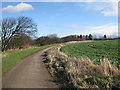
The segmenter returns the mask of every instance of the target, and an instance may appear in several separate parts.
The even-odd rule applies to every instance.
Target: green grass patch
[[[54,45],[48,45],[44,46],[41,46],[33,47],[26,49],[17,50],[7,51],[1,54],[3,55],[2,62],[2,73],[3,73],[9,70],[10,69],[16,64],[24,58],[29,55],[39,50],[45,49],[45,48],[53,46]]]
[[[68,45],[61,48],[60,50],[68,55],[68,56],[81,58],[82,57],[89,57],[95,64],[99,64],[100,60],[100,59],[107,58],[108,58],[108,59],[110,62],[118,67],[119,67],[120,61],[119,53],[118,40],[120,39],[115,39],[117,40],[109,40],[101,41],[97,41],[82,43]]]

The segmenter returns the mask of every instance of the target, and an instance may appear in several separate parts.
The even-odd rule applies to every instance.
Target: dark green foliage
[[[108,38],[106,37],[108,36],[104,35],[104,39]]]
[[[81,40],[82,39],[82,35],[80,35]]]
[[[92,36],[93,35],[89,34],[89,40],[92,40]]]

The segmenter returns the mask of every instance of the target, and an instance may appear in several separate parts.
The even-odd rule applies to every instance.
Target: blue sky
[[[116,6],[116,3],[104,2],[105,3],[101,2],[21,2],[3,2],[2,5],[2,18],[13,17],[26,16],[32,18],[34,22],[38,25],[38,30],[37,37],[43,36],[51,34],[56,34],[60,37],[77,34],[77,35],[81,34],[85,34],[85,35],[90,33],[94,35],[98,35],[98,36],[106,34],[111,37],[112,36],[117,36],[118,32],[118,14]]]

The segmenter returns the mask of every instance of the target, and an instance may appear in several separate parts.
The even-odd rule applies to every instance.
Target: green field
[[[2,61],[2,73],[3,73],[9,70],[10,69],[21,60],[27,56],[39,50],[45,49],[46,48],[51,46],[53,45],[48,45],[44,46],[41,46],[33,47],[26,49],[17,50],[7,51],[3,53],[2,54],[2,58],[3,56]]]
[[[107,58],[108,58],[108,59],[110,62],[118,67],[119,67],[120,62],[120,58],[118,54],[119,54],[118,47],[119,49],[118,45],[118,41],[119,39],[116,40],[98,41],[89,42],[85,43],[73,44],[62,47],[60,50],[68,55],[68,56],[81,58],[82,57],[89,57],[94,63],[99,64],[100,60],[100,59]]]

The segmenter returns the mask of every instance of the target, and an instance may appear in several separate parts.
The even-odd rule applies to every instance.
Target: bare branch
[[[19,34],[24,34],[31,35],[35,33],[36,31],[37,33],[37,25],[34,23],[33,23],[32,19],[28,18],[29,17],[21,16],[23,17],[13,18],[9,18],[3,19],[2,24],[2,48],[3,50],[1,51],[4,51],[11,39],[14,35]]]

